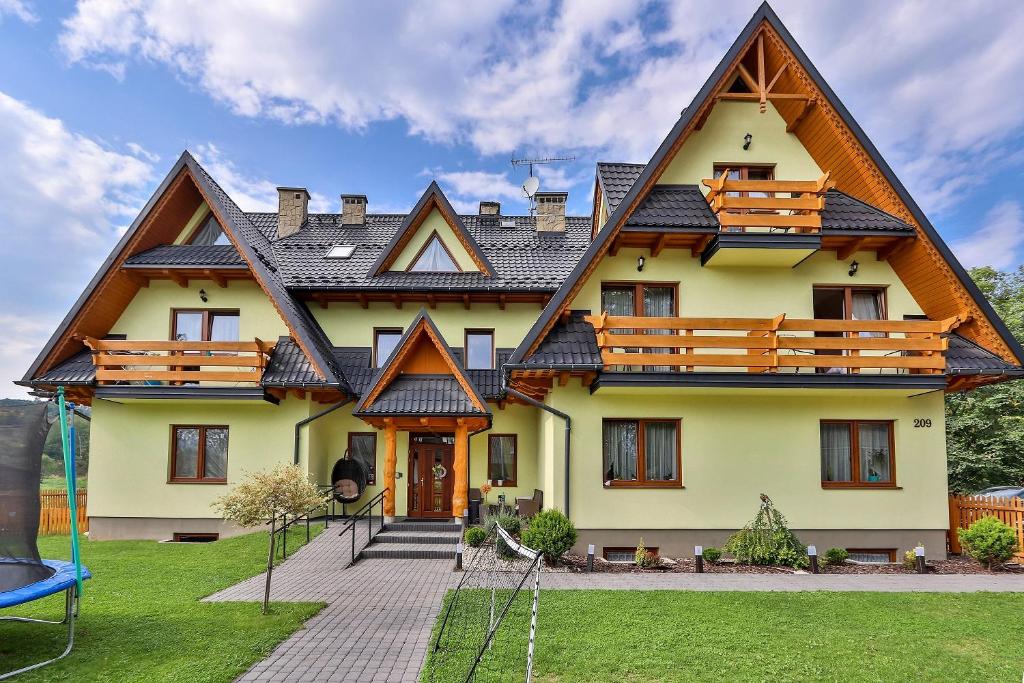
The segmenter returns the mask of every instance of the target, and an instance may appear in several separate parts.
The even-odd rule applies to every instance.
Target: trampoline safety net
[[[40,496],[41,456],[49,427],[47,416],[48,402],[15,408],[0,408],[0,592],[11,590],[48,578],[54,571],[42,563],[37,546],[37,536],[40,513]]]

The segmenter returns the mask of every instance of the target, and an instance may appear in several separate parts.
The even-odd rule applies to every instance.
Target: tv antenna
[[[540,187],[540,181],[534,174],[534,166],[536,165],[575,161],[575,155],[557,157],[510,159],[513,168],[521,166],[528,166],[529,172],[527,179],[523,182],[522,187],[524,193],[524,197],[530,201],[530,214],[534,215],[536,209],[534,198]]]

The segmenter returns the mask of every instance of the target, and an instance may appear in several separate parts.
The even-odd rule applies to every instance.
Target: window
[[[375,485],[376,463],[376,432],[350,432],[348,436],[348,445],[349,455],[352,459],[362,463],[368,475],[367,485]]]
[[[381,367],[396,347],[402,336],[402,330],[397,328],[391,329],[383,329],[375,328],[374,333],[373,362],[373,367]]]
[[[673,283],[655,283],[633,282],[631,283],[602,283],[601,297],[602,311],[614,316],[671,317],[677,316],[677,285]],[[673,334],[673,330],[657,329],[618,329],[610,331],[614,334],[635,334],[668,335]],[[664,372],[674,370],[669,366],[647,366],[642,368],[634,366],[620,367],[614,369],[623,370]],[[670,353],[673,349],[663,348],[652,348],[648,349],[630,348],[628,349],[615,349],[616,352],[647,353]]]
[[[491,434],[488,439],[488,479],[494,484],[500,486],[516,486],[517,448],[517,437],[513,434]]]
[[[822,486],[828,488],[879,487],[895,487],[894,429],[892,421],[829,421],[820,422],[821,474]]]
[[[885,289],[881,287],[815,286],[813,290],[813,307],[815,319],[864,320],[887,320]],[[884,333],[874,332],[860,332],[861,337],[884,336]],[[836,336],[842,333],[831,333]]]
[[[239,311],[174,309],[172,313],[172,340],[179,341],[239,341]]]
[[[227,245],[231,244],[229,240],[211,212],[201,225],[193,234],[188,243],[192,245]]]
[[[178,543],[197,543],[214,542],[219,540],[219,533],[181,532],[173,532],[172,541]]]
[[[452,255],[445,246],[436,232],[430,236],[424,246],[416,256],[408,269],[409,272],[461,272]]]
[[[493,330],[465,330],[465,369],[493,369],[495,361],[494,356],[494,335]]]
[[[860,549],[848,548],[849,559],[858,562],[883,564],[896,562],[896,549]]]
[[[620,563],[633,564],[636,560],[636,548],[622,547],[602,547],[602,553],[605,560],[612,563]],[[659,549],[656,547],[647,547],[648,554],[657,557]]]
[[[605,486],[676,487],[681,486],[680,420],[638,420],[612,419],[603,421],[603,469]]]
[[[347,259],[352,256],[356,248],[354,245],[333,245],[327,254],[325,258],[330,259]]]
[[[181,483],[226,483],[228,448],[228,426],[171,426],[171,448],[170,481]]]

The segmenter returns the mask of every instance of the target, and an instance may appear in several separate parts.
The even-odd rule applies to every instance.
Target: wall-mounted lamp
[[[645,257],[642,255],[640,255],[637,260],[637,270],[638,272],[642,272],[644,267],[645,261]]]
[[[744,141],[743,148],[744,150],[748,150],[752,142],[752,133],[746,133],[744,137]]]
[[[859,267],[859,263],[855,260],[850,263],[848,274],[852,278],[858,271]]]
[[[200,289],[198,293],[201,300],[201,301],[205,303],[208,302],[208,297],[207,293],[204,289]]]

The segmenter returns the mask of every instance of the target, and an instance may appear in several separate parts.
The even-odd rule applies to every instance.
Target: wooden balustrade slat
[[[853,368],[926,369],[941,370],[945,368],[945,359],[940,356],[851,356],[819,354],[815,355],[785,355],[778,358],[778,367],[813,368]]]
[[[730,213],[722,211],[717,214],[720,225],[725,227],[798,227],[820,229],[821,225],[821,214],[795,215],[756,213]]]
[[[181,351],[236,352],[269,353],[275,345],[271,342],[253,341],[177,341],[155,340],[102,340],[86,338],[85,342],[88,347],[94,351]]]
[[[93,359],[94,365],[101,367],[145,366],[232,366],[239,367],[260,368],[264,366],[263,356],[233,356],[221,355],[217,356],[203,355],[117,355],[97,354]]]
[[[771,367],[775,360],[767,356],[763,357],[739,354],[664,353],[620,353],[602,350],[602,359],[606,365],[663,366],[676,366],[685,365],[715,367]]]
[[[793,197],[765,197],[720,195],[714,199],[713,207],[724,209],[785,210],[821,210],[823,206],[823,198],[814,195]]]
[[[827,184],[822,184],[818,180],[804,181],[780,180],[748,180],[728,179],[724,183],[720,183],[720,179],[703,179],[703,185],[710,187],[720,184],[721,192],[778,192],[823,194],[828,188]]]
[[[262,373],[257,371],[237,372],[213,371],[159,371],[137,370],[110,370],[103,368],[98,368],[96,372],[96,381],[158,381],[179,382],[202,381],[233,382],[243,382],[256,383],[260,381]]]

